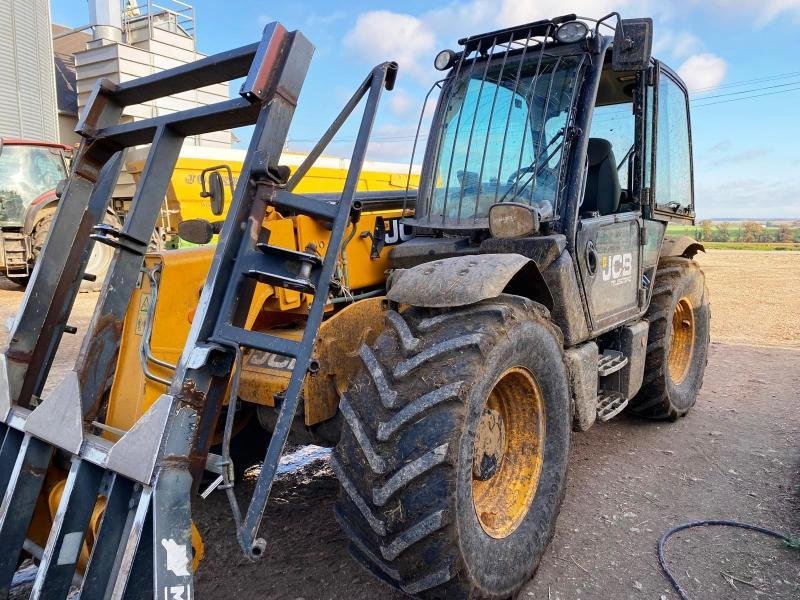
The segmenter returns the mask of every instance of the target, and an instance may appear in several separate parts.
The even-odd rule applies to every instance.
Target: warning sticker
[[[148,312],[150,304],[150,294],[146,294],[141,296],[138,313],[137,314],[135,329],[135,334],[139,336],[143,335]]]

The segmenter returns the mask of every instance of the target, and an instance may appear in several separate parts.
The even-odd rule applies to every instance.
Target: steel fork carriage
[[[187,599],[193,597],[190,501],[203,470],[228,383],[242,348],[255,348],[297,359],[251,502],[240,524],[237,539],[250,558],[259,556],[265,544],[257,535],[275,472],[295,414],[345,230],[360,206],[353,199],[382,89],[392,89],[397,70],[393,62],[375,67],[292,178],[277,164],[314,48],[303,35],[273,23],[266,27],[261,42],[123,84],[98,81],[77,129],[83,139],[42,257],[37,264],[0,363],[0,598],[6,598],[23,550],[39,556],[39,567],[32,594],[34,598],[65,598],[77,581],[81,598],[142,598]],[[115,441],[102,434],[102,400],[114,372],[124,316],[143,266],[143,259],[184,137],[255,123],[253,136],[181,359],[167,390],[130,430]],[[67,323],[90,254],[92,242],[112,245],[116,252],[75,365],[48,395],[42,391],[63,333],[75,331]],[[343,193],[336,203],[295,195],[292,190],[364,97],[366,102]],[[243,329],[255,285],[258,281],[314,294],[304,334],[300,342]],[[285,213],[304,214],[330,222],[331,236],[325,256],[290,251],[271,245],[261,222],[270,206]],[[247,75],[239,98],[132,123],[119,123],[124,107]],[[101,225],[127,147],[152,143],[130,212],[121,231]],[[26,537],[50,462],[70,462],[69,473],[45,548],[36,548]],[[99,497],[106,503],[83,576],[75,571]]]

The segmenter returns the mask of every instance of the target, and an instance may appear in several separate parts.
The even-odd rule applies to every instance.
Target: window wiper
[[[622,167],[629,159],[633,153],[635,145],[636,144],[633,144],[626,153],[621,161],[618,165],[617,167],[617,171],[619,171]]]
[[[544,168],[563,145],[566,138],[565,133],[565,128],[561,128],[551,139],[543,149],[546,153],[557,139],[562,138],[560,143],[554,148],[549,153],[543,162],[535,166],[539,158],[534,159],[533,163],[517,172],[515,176],[522,172],[530,172],[530,176],[526,182],[521,187],[517,187],[516,182],[519,180],[515,178],[514,184],[501,198],[499,202],[504,202],[511,192],[516,189],[515,195],[518,195],[524,191],[528,185],[538,177]]]

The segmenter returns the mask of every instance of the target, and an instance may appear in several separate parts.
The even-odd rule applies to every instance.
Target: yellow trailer
[[[220,169],[226,187],[226,207],[232,196],[231,188],[237,183],[246,151],[235,149],[188,146],[183,148],[170,181],[160,221],[162,237],[167,248],[178,247],[177,227],[180,222],[191,219],[222,220],[225,216],[216,216],[212,213],[210,198],[201,196],[201,174],[204,170],[224,165],[230,168],[233,181],[228,177],[226,169]],[[408,164],[372,161],[366,161],[360,176],[358,191],[365,192],[396,190],[405,190],[411,174],[411,187],[415,188],[419,178],[417,167],[410,171]],[[330,193],[342,191],[351,160],[332,156],[321,156],[302,179],[295,191],[300,194],[317,193]],[[138,148],[128,153],[125,166],[127,172],[138,182],[146,160],[148,148]],[[306,157],[305,153],[285,151],[279,162],[294,171]]]

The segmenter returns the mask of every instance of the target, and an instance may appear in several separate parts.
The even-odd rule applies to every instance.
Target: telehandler
[[[706,365],[710,312],[703,273],[692,258],[703,247],[688,238],[666,238],[667,223],[694,221],[690,120],[686,87],[671,69],[651,57],[652,21],[611,14],[596,21],[569,15],[468,37],[434,59],[443,76],[430,91],[438,94],[416,191],[355,194],[379,97],[395,80],[398,65],[385,62],[374,69],[294,174],[277,162],[313,49],[302,35],[273,22],[258,43],[128,83],[99,82],[77,131],[84,137],[60,209],[0,362],[0,492],[0,597],[5,596],[22,555],[39,561],[33,597],[62,598],[77,584],[83,598],[191,598],[203,544],[190,519],[194,491],[226,490],[244,554],[256,561],[267,547],[259,529],[281,453],[288,439],[334,446],[331,463],[341,485],[335,512],[357,561],[388,583],[418,598],[507,598],[533,574],[550,539],[563,496],[570,436],[629,409],[642,417],[673,420],[685,415],[695,403]],[[225,222],[184,221],[181,235],[200,243],[219,233],[219,245],[144,255],[184,136],[256,122],[253,137]],[[47,395],[41,392],[72,307],[93,241],[116,248],[113,261],[74,369]],[[344,189],[336,195],[302,195],[292,192],[350,113],[367,98]],[[121,106],[246,75],[239,99],[134,123],[118,124]],[[129,217],[120,231],[100,224],[126,147],[152,142]],[[262,462],[250,503],[243,511],[232,489],[243,467]]]

